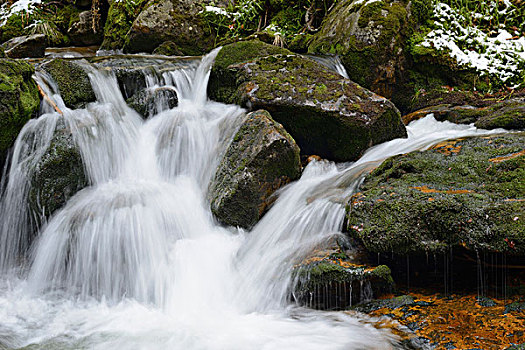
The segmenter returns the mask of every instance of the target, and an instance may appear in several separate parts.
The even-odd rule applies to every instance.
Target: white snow
[[[496,36],[491,36],[475,27],[466,27],[461,24],[466,22],[462,15],[444,3],[437,3],[434,8],[435,24],[436,29],[432,30],[421,44],[426,47],[433,47],[437,49],[446,51],[457,60],[457,64],[473,67],[481,73],[497,77],[504,82],[516,76],[520,63],[525,62],[525,36],[517,38],[502,27]],[[499,14],[505,14],[508,10],[511,3],[505,0],[506,8]],[[472,14],[477,18],[483,18],[482,14]]]
[[[0,8],[0,26],[4,25],[9,17],[14,14],[21,12],[32,13],[35,4],[40,4],[42,0],[21,0],[14,2],[9,8],[7,3],[4,3]]]

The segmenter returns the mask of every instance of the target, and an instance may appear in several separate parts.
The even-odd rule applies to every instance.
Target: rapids
[[[425,148],[448,138],[489,133],[472,127],[438,122],[430,116],[408,125],[408,139],[398,139],[373,147],[356,163],[338,164],[315,160],[306,167],[300,180],[280,190],[278,200],[251,232],[219,225],[211,214],[206,191],[218,163],[245,116],[245,111],[236,106],[217,103],[206,99],[206,86],[216,50],[193,66],[146,76],[149,86],[176,89],[179,105],[171,110],[165,101],[156,101],[156,114],[145,121],[125,103],[113,72],[85,63],[98,100],[83,109],[71,110],[66,107],[51,79],[40,72],[36,80],[63,112],[63,117],[45,105],[40,117],[27,123],[17,139],[0,204],[0,349],[368,349],[391,349],[397,346],[397,338],[387,330],[374,328],[366,317],[337,312],[322,312],[296,306],[291,298],[292,267],[320,243],[341,233],[345,213],[344,201],[357,187],[365,174],[388,156]],[[36,242],[30,247],[26,244],[36,219],[26,206],[32,171],[48,146],[57,125],[63,125],[72,131],[75,142],[80,149],[90,186],[75,195],[41,227]]]

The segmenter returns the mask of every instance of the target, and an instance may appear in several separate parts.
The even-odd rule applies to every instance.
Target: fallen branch
[[[43,90],[40,86],[37,86],[39,91],[42,96],[56,111],[58,113],[63,116],[64,115],[62,111],[59,108]]]

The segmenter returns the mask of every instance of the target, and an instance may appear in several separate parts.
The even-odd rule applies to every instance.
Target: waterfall
[[[322,242],[340,234],[344,217],[344,201],[359,184],[364,173],[388,156],[424,148],[440,140],[484,133],[472,127],[436,122],[431,116],[409,125],[409,138],[394,140],[370,149],[359,161],[347,165],[314,160],[305,169],[301,179],[280,190],[278,200],[251,232],[219,225],[210,212],[206,191],[219,162],[246,114],[240,107],[207,101],[206,86],[216,50],[202,59],[198,66],[169,70],[148,77],[148,87],[165,87],[177,91],[178,107],[170,109],[161,100],[157,106],[157,113],[145,121],[125,103],[114,73],[85,64],[98,100],[82,109],[71,110],[65,106],[52,81],[41,73],[37,81],[63,112],[63,117],[45,106],[40,117],[25,126],[15,144],[8,181],[1,199],[0,349],[26,347],[74,349],[391,349],[397,340],[386,330],[376,329],[362,316],[300,308],[289,301],[292,267]],[[81,154],[90,186],[77,193],[40,228],[32,248],[26,245],[37,221],[26,204],[35,165],[48,147],[54,131],[61,124],[70,131]]]

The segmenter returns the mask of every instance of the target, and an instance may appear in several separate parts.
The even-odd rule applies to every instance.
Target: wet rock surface
[[[304,154],[315,154],[327,159],[338,161],[356,160],[368,147],[394,138],[406,136],[406,131],[400,119],[399,111],[391,102],[352,82],[314,61],[302,56],[280,54],[257,58],[246,63],[232,64],[227,67],[230,78],[223,81],[224,87],[220,93],[210,93],[222,102],[235,103],[250,109],[267,109],[276,120],[281,123],[297,142]],[[235,47],[225,47],[226,55],[230,56]],[[226,63],[237,60],[233,58]]]
[[[80,152],[74,141],[70,130],[67,129],[63,121],[59,121],[49,147],[37,164],[31,180],[31,190],[29,194],[29,205],[37,217],[43,215],[47,218],[60,208],[75,194],[82,189],[88,186],[88,180],[84,168]]]
[[[524,168],[525,154],[523,133],[515,133],[453,140],[437,144],[427,151],[410,153],[389,158],[366,178],[359,192],[352,197],[347,207],[349,234],[360,240],[369,252],[405,254],[424,254],[430,252],[446,251],[451,247],[462,247],[472,250],[499,252],[522,256],[525,252],[524,200],[525,188]]]
[[[43,34],[35,34],[31,35],[18,37],[11,39],[3,44],[2,45],[6,55],[11,58],[35,58],[44,57],[45,50],[46,46],[46,36]]]
[[[268,112],[262,110],[249,113],[232,141],[217,170],[215,177],[210,186],[211,210],[218,220],[228,225],[249,228],[255,224],[268,208],[275,198],[271,195],[277,190],[291,181],[299,178],[301,171],[301,166],[298,147],[292,137],[284,130],[282,126],[274,121]]]
[[[357,304],[365,303],[373,299],[391,292],[395,286],[392,278],[390,269],[386,265],[372,266],[353,263],[347,255],[338,250],[331,251],[317,251],[299,264],[294,267],[294,274],[296,282],[293,294],[294,299],[301,304],[312,308],[326,310],[341,310]]]
[[[96,97],[94,92],[88,75],[80,63],[75,61],[56,58],[41,65],[40,68],[51,76],[56,83],[66,106],[74,109],[84,107],[87,103],[96,101]]]
[[[477,128],[486,129],[492,129],[501,128],[511,130],[518,130],[525,129],[525,98],[514,98],[506,100],[500,102],[494,99],[477,101],[477,106],[465,105],[455,106],[451,104],[444,104],[428,107],[403,116],[403,122],[407,124],[412,121],[419,119],[431,113],[433,114],[437,121],[448,121],[459,124],[468,124],[473,123]]]

